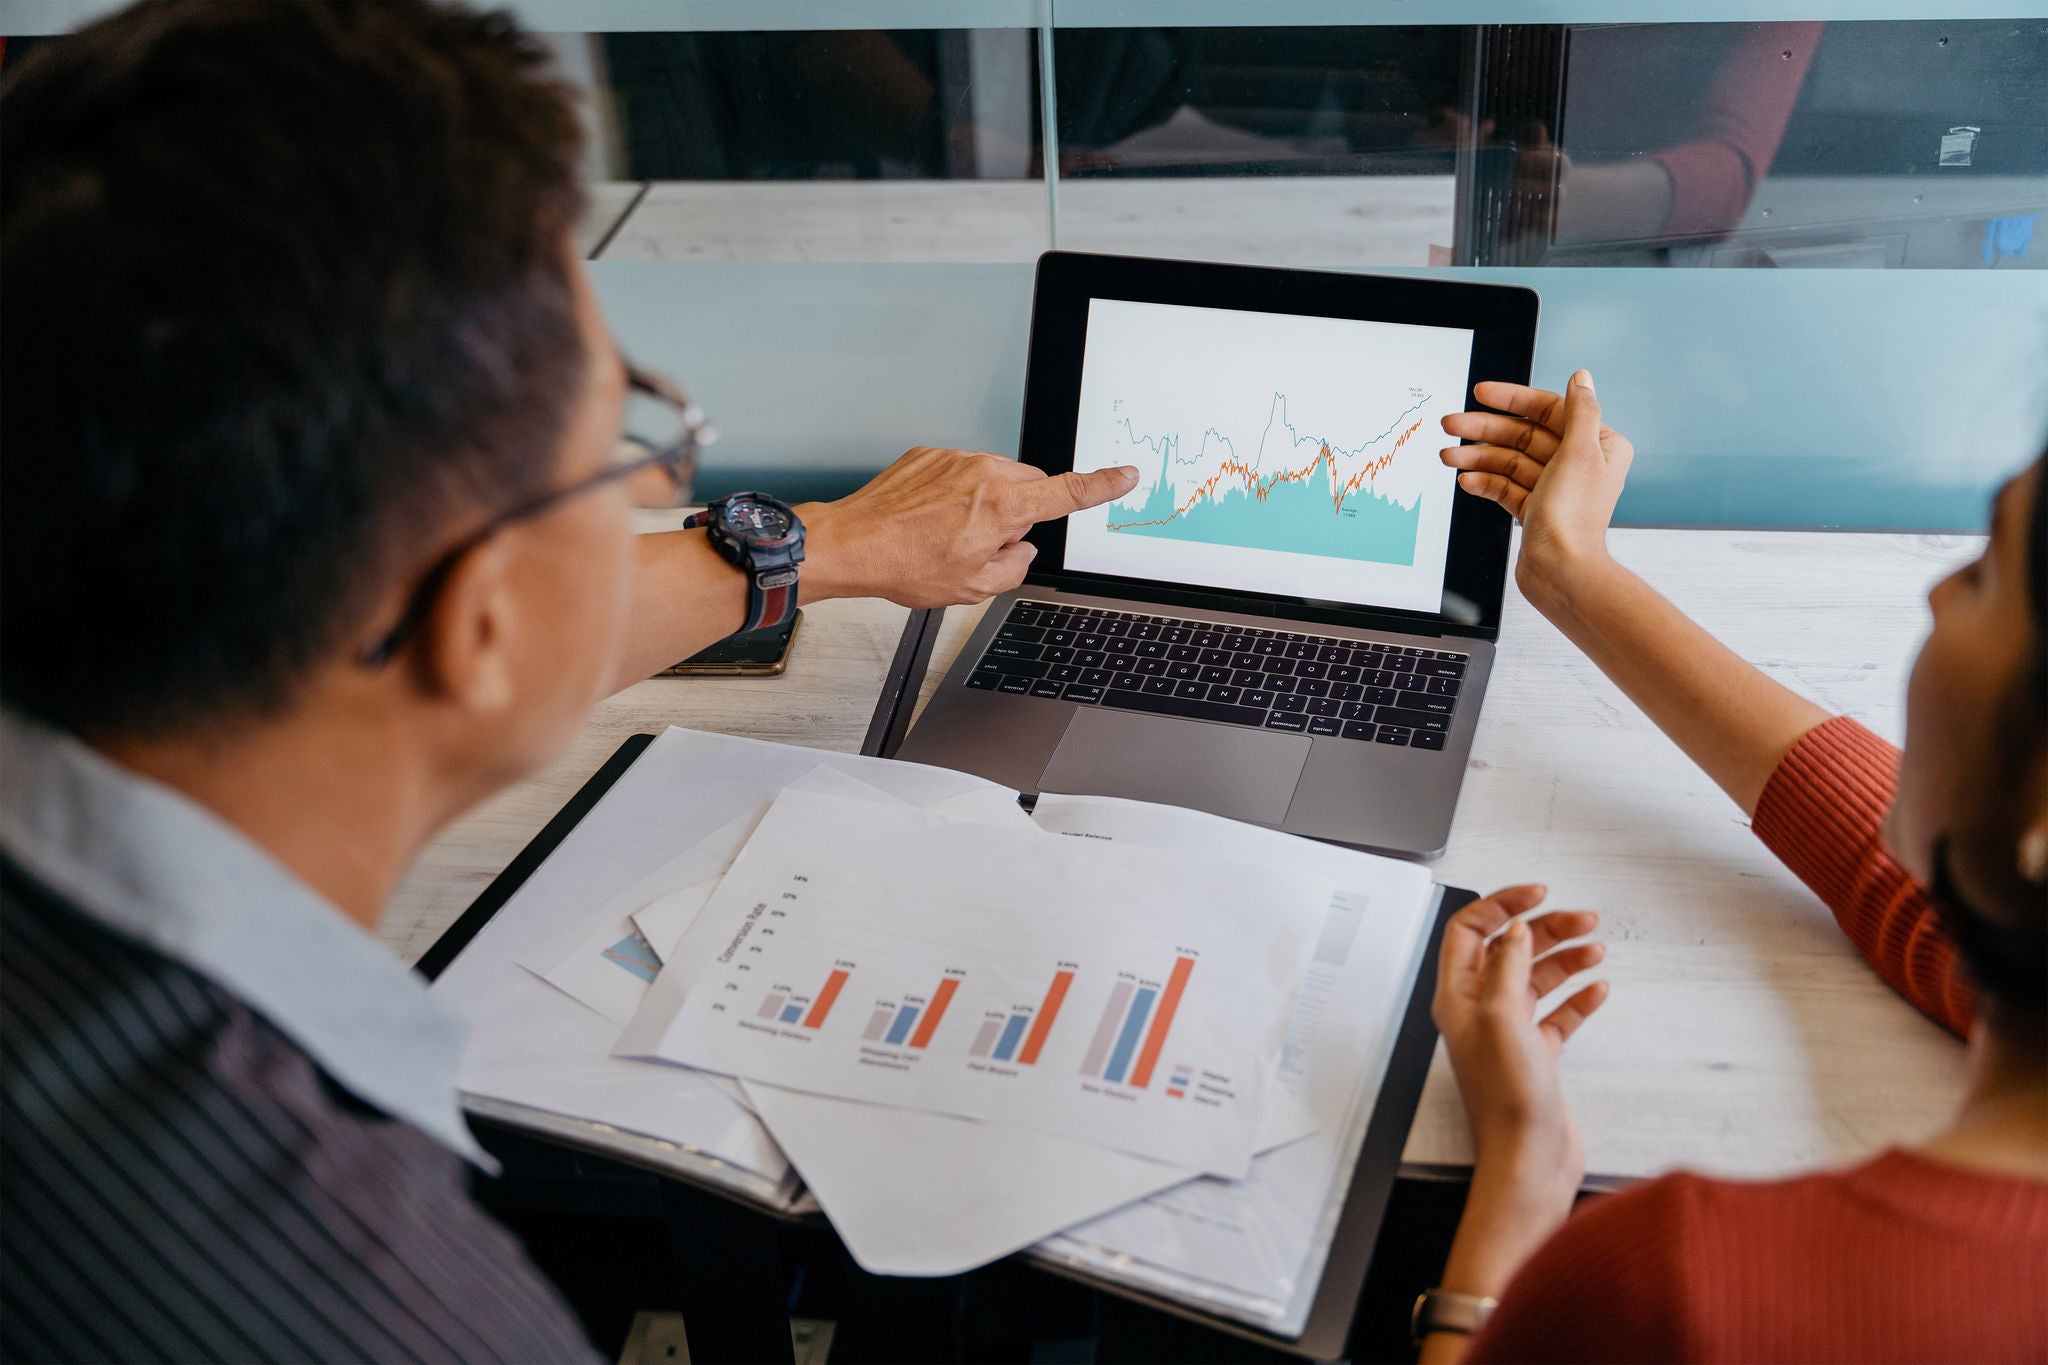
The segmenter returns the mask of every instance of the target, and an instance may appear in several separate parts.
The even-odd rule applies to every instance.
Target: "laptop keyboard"
[[[967,679],[968,687],[1198,720],[1439,751],[1443,750],[1469,658],[1462,653],[1026,600],[1017,602]]]

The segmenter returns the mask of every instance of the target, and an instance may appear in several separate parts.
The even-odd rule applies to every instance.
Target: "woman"
[[[1557,1048],[1605,996],[1592,986],[1537,1023],[1532,1001],[1599,960],[1598,945],[1555,946],[1593,930],[1592,916],[1551,914],[1511,923],[1541,903],[1541,887],[1512,887],[1463,911],[1447,935],[1435,1009],[1474,1129],[1478,1156],[1471,1196],[1443,1277],[1442,1317],[1484,1316],[1466,1296],[1500,1301],[1475,1336],[1440,1330],[1427,1337],[1422,1360],[2048,1359],[2048,476],[2046,455],[2000,490],[1986,553],[1931,590],[1934,626],[1912,672],[1904,755],[1852,721],[1830,715],[1747,665],[1606,554],[1605,533],[1633,451],[1603,424],[1590,375],[1578,372],[1564,396],[1511,384],[1480,384],[1476,398],[1501,410],[1447,417],[1445,431],[1476,443],[1443,451],[1464,489],[1500,503],[1525,527],[1516,570],[1518,586],[1750,815],[1762,840],[1829,905],[1856,946],[1915,1006],[1968,1040],[1969,1092],[1950,1126],[1927,1141],[1842,1170],[1775,1182],[1734,1182],[1674,1174],[1593,1202],[1566,1221],[1583,1163],[1577,1134],[1556,1082]]]

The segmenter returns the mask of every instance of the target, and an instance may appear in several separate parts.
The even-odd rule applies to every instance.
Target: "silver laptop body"
[[[1239,591],[1215,583],[1138,580],[1092,571],[1059,522],[1032,533],[1040,553],[1023,588],[995,599],[908,733],[897,757],[973,772],[1022,791],[1106,795],[1175,804],[1343,844],[1427,859],[1443,851],[1493,662],[1509,535],[1505,513],[1460,491],[1448,534],[1441,605],[1433,611]],[[1075,466],[1076,424],[1088,422],[1080,370],[1091,310],[1157,306],[1372,322],[1455,327],[1472,335],[1469,378],[1526,381],[1535,325],[1534,295],[1500,287],[1054,253],[1040,260],[1021,457],[1053,474]],[[1144,448],[1158,454],[1155,482],[1164,486],[1187,447],[1164,438]],[[1444,442],[1428,432],[1428,460]],[[1181,543],[1165,553],[1208,553]]]

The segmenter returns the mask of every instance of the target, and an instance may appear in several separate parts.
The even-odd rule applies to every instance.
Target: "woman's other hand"
[[[1607,556],[1605,536],[1634,452],[1628,439],[1604,424],[1589,372],[1574,372],[1565,394],[1502,382],[1483,382],[1475,387],[1475,398],[1501,412],[1469,411],[1444,418],[1445,432],[1477,443],[1442,450],[1443,463],[1457,470],[1462,489],[1497,502],[1525,526],[1517,568],[1517,584],[1539,609],[1575,574]]]
[[[1591,911],[1560,911],[1517,919],[1543,903],[1544,887],[1525,885],[1506,888],[1459,911],[1446,928],[1433,1007],[1473,1132],[1477,1157],[1471,1197],[1443,1284],[1462,1292],[1495,1296],[1523,1260],[1568,1214],[1583,1175],[1583,1147],[1560,1086],[1558,1060],[1563,1045],[1607,998],[1605,982],[1589,984],[1539,1018],[1535,1007],[1553,990],[1604,960],[1600,942],[1570,943],[1595,931],[1599,917]]]

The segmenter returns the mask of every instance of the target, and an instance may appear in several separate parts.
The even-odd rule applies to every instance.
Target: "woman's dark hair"
[[[2035,1020],[2048,1011],[2048,887],[2032,907],[2021,906],[2018,917],[1985,913],[1962,895],[1952,875],[1946,839],[1934,847],[1932,894],[1940,916],[1973,983],[1997,1008]],[[2029,733],[2010,737],[2031,756],[2048,742],[2048,447],[2036,465],[2032,500],[2025,523],[2026,588],[2033,629],[2033,657],[2022,683],[2026,693],[2010,713]]]
[[[174,0],[137,6],[31,52],[0,91],[0,699],[48,723],[88,734],[153,733],[284,704],[303,675],[363,627],[365,614],[455,522],[545,484],[556,472],[559,435],[587,374],[566,242],[581,208],[578,123],[568,90],[548,75],[545,50],[505,18],[412,0],[240,3]]]

